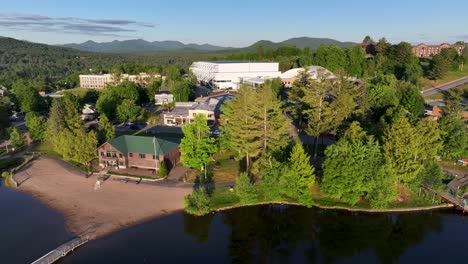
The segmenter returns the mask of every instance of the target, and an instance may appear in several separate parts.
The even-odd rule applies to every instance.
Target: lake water
[[[275,263],[466,263],[468,258],[468,216],[461,215],[450,209],[428,212],[392,214],[371,214],[275,205],[242,208],[212,214],[202,217],[193,217],[181,212],[159,218],[118,232],[86,244],[60,261],[60,263]],[[1,212],[0,263],[28,263],[71,238],[70,234],[65,230],[62,217],[41,204],[32,197],[0,186]]]
[[[56,247],[62,243],[67,241],[73,237],[65,228],[63,217],[61,215],[42,204],[36,199],[29,195],[3,186],[3,182],[0,181],[0,263],[10,264],[11,263],[30,263]]]

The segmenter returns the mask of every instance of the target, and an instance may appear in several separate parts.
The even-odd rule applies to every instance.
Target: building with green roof
[[[100,167],[112,170],[113,169],[118,169],[137,168],[158,171],[160,163],[163,161],[170,167],[174,166],[180,159],[180,154],[179,149],[180,139],[172,138],[165,138],[127,135],[123,135],[110,140],[102,145],[98,149],[99,163]]]

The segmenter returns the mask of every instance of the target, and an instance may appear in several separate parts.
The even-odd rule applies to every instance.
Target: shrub
[[[201,187],[193,191],[193,193],[184,197],[185,209],[186,212],[190,214],[199,216],[204,215],[210,212],[210,199],[204,187]]]
[[[168,172],[166,164],[164,160],[163,160],[160,162],[158,174],[159,176],[163,177],[167,176]]]
[[[245,173],[241,173],[237,180],[236,179],[235,192],[238,197],[239,197],[241,205],[242,204],[248,204],[255,203],[258,199],[258,195],[255,187],[250,181],[250,180],[249,176]]]

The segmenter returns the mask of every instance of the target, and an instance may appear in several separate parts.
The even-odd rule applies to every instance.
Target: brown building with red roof
[[[422,43],[415,46],[413,46],[412,50],[415,55],[419,57],[431,57],[440,53],[441,50],[447,48],[455,48],[457,51],[460,55],[465,47],[465,45],[461,45],[457,44],[451,45],[447,43],[443,43],[439,45],[429,45]]]

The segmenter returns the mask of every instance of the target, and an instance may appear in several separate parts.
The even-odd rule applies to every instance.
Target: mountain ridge
[[[58,46],[76,49],[84,51],[111,53],[134,53],[153,52],[176,51],[190,50],[210,52],[211,51],[253,51],[261,46],[265,49],[273,49],[284,46],[294,46],[300,48],[308,47],[314,49],[318,48],[321,44],[328,45],[336,45],[340,47],[349,47],[358,44],[353,42],[344,42],[328,38],[297,37],[278,42],[274,42],[269,40],[260,40],[247,47],[238,48],[218,46],[206,43],[202,44],[189,43],[185,44],[179,41],[168,40],[160,41],[152,41],[152,42],[141,39],[122,40],[124,41],[115,40],[110,42],[97,42],[90,40],[80,43],[74,43],[59,45]]]

